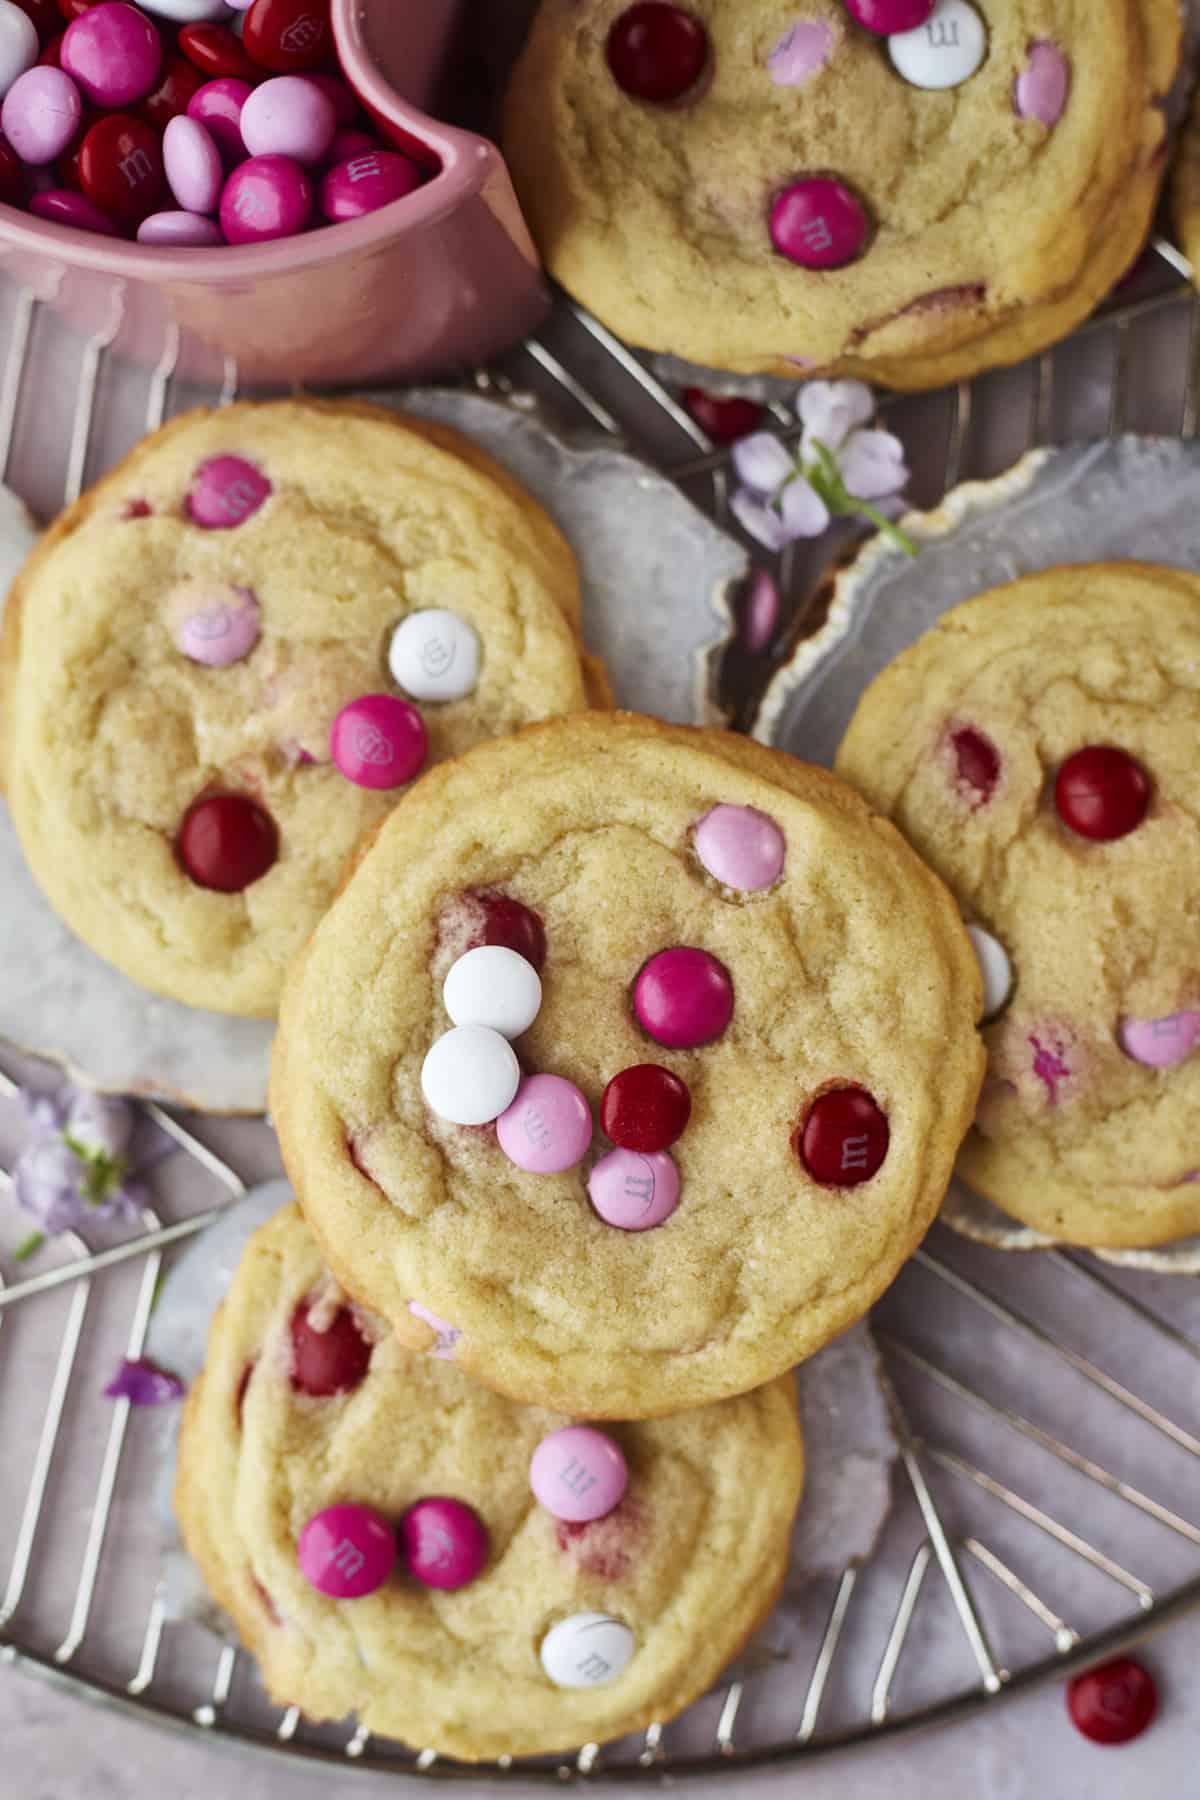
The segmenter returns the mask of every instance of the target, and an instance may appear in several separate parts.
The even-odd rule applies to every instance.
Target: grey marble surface
[[[1159,1639],[1145,1654],[1164,1691],[1163,1712],[1142,1740],[1120,1749],[1099,1749],[1079,1738],[1067,1720],[1060,1686],[1054,1683],[1026,1697],[997,1703],[987,1718],[785,1770],[675,1785],[676,1790],[701,1800],[745,1794],[755,1800],[862,1800],[866,1794],[900,1800],[1133,1800],[1189,1800],[1200,1791],[1200,1710],[1195,1697],[1195,1671],[1200,1662],[1199,1616]],[[322,1767],[303,1773],[294,1766],[186,1740],[108,1714],[10,1670],[0,1671],[0,1744],[4,1745],[0,1792],[10,1800],[220,1800],[236,1791],[238,1800],[342,1800],[392,1791],[409,1794],[444,1792],[469,1800],[504,1794],[521,1797],[535,1790],[478,1784],[435,1790],[394,1777],[365,1775],[339,1779]],[[626,1789],[597,1783],[582,1790],[609,1800]]]

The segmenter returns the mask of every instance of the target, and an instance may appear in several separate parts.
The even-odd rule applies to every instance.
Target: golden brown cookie
[[[1199,882],[1200,579],[1172,569],[1129,563],[1055,569],[987,593],[955,609],[884,671],[865,692],[839,752],[837,768],[887,814],[947,882],[976,931],[989,969],[988,1081],[958,1165],[966,1181],[1003,1209],[1053,1238],[1103,1247],[1157,1245],[1200,1229],[1200,996],[1200,932],[1194,898]]]
[[[325,909],[353,846],[384,816],[415,769],[534,719],[607,700],[602,674],[581,649],[578,577],[569,548],[540,508],[479,450],[450,430],[361,404],[296,400],[189,414],[148,439],[56,523],[19,577],[4,611],[2,757],[7,796],[28,864],[57,911],[91,948],[143,985],[193,1006],[272,1017],[285,964]]]
[[[212,1591],[258,1659],[270,1695],[318,1720],[354,1713],[369,1730],[468,1760],[571,1749],[669,1719],[706,1690],[771,1608],[782,1584],[803,1466],[793,1383],[786,1379],[717,1405],[658,1421],[571,1432],[539,1451],[535,1480],[550,1509],[531,1489],[531,1458],[543,1440],[569,1426],[561,1415],[519,1407],[475,1383],[448,1362],[414,1355],[377,1321],[344,1304],[296,1207],[287,1207],[253,1236],[211,1330],[206,1370],[189,1395],[180,1440],[176,1506],[185,1540]]]
[[[686,4],[544,0],[508,92],[504,143],[522,203],[549,268],[569,290],[628,342],[736,373],[851,374],[902,388],[923,388],[1021,358],[1059,339],[1088,314],[1134,259],[1149,229],[1163,166],[1165,98],[1178,66],[1181,9],[1171,0],[937,0],[927,21],[889,36],[888,20],[920,13],[920,0],[686,0]]]
[[[430,772],[382,827],[289,976],[272,1074],[271,1106],[292,1183],[336,1277],[419,1347],[449,1333],[461,1367],[515,1398],[598,1416],[652,1416],[752,1388],[803,1359],[867,1310],[920,1240],[939,1207],[981,1080],[979,973],[951,898],[890,827],[831,775],[726,733],[683,729],[627,714],[594,714],[530,729]]]

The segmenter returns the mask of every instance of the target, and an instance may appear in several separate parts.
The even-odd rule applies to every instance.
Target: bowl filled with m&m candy
[[[156,362],[173,326],[234,360],[244,381],[351,380],[394,377],[485,357],[530,328],[545,303],[538,265],[497,149],[482,135],[432,118],[423,107],[444,85],[460,11],[453,0],[418,7],[340,0],[0,0],[0,247],[5,267],[86,330],[118,318],[121,349]]]

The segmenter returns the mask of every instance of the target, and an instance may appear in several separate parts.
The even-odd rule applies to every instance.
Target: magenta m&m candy
[[[216,141],[226,167],[231,168],[246,158],[247,153],[240,127],[242,110],[253,89],[249,83],[235,78],[220,78],[201,85],[187,102],[187,115],[205,125]]]
[[[377,1591],[390,1578],[397,1559],[397,1543],[391,1524],[371,1508],[355,1503],[342,1503],[329,1507],[310,1518],[302,1529],[297,1545],[298,1564],[307,1581],[320,1592],[336,1600],[356,1600]]]
[[[587,1100],[575,1085],[564,1078],[548,1074],[539,1074],[523,1079],[511,1104],[496,1120],[498,1143],[510,1161],[528,1172],[542,1174],[561,1173],[578,1165],[586,1154],[592,1137],[592,1119]]]
[[[828,176],[810,176],[790,184],[774,197],[769,214],[769,232],[775,248],[788,259],[811,270],[837,269],[853,261],[861,252],[868,234],[867,215],[856,195],[842,182]]]
[[[201,214],[213,214],[218,206],[225,177],[222,158],[215,139],[201,122],[184,114],[173,118],[166,127],[162,142],[163,162],[167,181],[178,206],[186,211]]]
[[[846,0],[847,10],[858,23],[871,32],[883,36],[915,29],[925,23],[933,13],[936,0]]]
[[[332,100],[313,82],[302,76],[279,76],[268,80],[252,91],[243,108],[240,125],[246,148],[252,156],[284,155],[306,165],[318,164],[329,150],[338,125]]]
[[[424,1586],[446,1591],[454,1591],[475,1580],[486,1565],[488,1550],[487,1532],[477,1513],[467,1504],[449,1497],[431,1496],[420,1500],[405,1513],[400,1524],[400,1536],[408,1573]]]
[[[28,210],[35,216],[49,221],[108,236],[119,235],[115,224],[83,195],[69,189],[49,189],[32,195]]]
[[[213,583],[184,582],[168,602],[177,621],[173,633],[176,646],[190,660],[215,668],[222,668],[243,660],[258,645],[261,629],[261,615],[257,600],[250,589]]]
[[[186,813],[176,841],[177,857],[185,872],[199,886],[223,893],[241,892],[266,874],[278,858],[278,831],[269,814],[247,795],[239,793],[212,794],[195,802]]]
[[[324,159],[324,167],[326,172],[340,164],[361,155],[368,155],[379,151],[382,147],[379,141],[368,132],[356,126],[344,126],[337,130]]]
[[[22,74],[11,86],[0,107],[0,126],[5,138],[22,162],[37,168],[49,163],[64,151],[76,136],[82,119],[82,96],[71,76],[60,69],[39,64]]]
[[[425,723],[416,707],[393,695],[373,694],[360,696],[346,705],[335,716],[330,735],[330,750],[334,764],[346,779],[361,787],[376,790],[390,790],[411,781],[423,766],[429,749]]]
[[[251,158],[239,164],[227,178],[220,201],[220,223],[227,240],[232,244],[264,242],[298,234],[308,225],[313,209],[313,187],[302,165],[288,157],[274,155]]]
[[[1174,1067],[1186,1060],[1200,1040],[1200,1011],[1185,1010],[1174,1014],[1151,1020],[1128,1018],[1121,1020],[1118,1035],[1122,1049],[1134,1060],[1148,1067],[1159,1068]]]
[[[320,191],[320,210],[329,222],[342,222],[363,216],[409,194],[421,185],[421,175],[415,163],[399,152],[374,149],[332,167],[322,180]]]
[[[642,1152],[665,1150],[682,1135],[691,1113],[691,1096],[686,1083],[670,1070],[655,1064],[640,1064],[624,1069],[612,1078],[605,1089],[601,1106],[601,1126],[606,1136],[619,1147]]]
[[[194,248],[211,248],[225,243],[224,236],[215,220],[198,214],[180,210],[168,210],[149,215],[138,227],[137,242],[158,247]]]
[[[530,1483],[536,1498],[554,1517],[575,1523],[597,1521],[613,1511],[623,1497],[629,1478],[624,1455],[612,1438],[588,1425],[573,1425],[547,1435],[535,1448],[530,1465]]]
[[[677,1166],[666,1152],[641,1153],[619,1147],[600,1158],[588,1178],[589,1199],[598,1216],[611,1226],[625,1231],[642,1231],[660,1225],[673,1213],[679,1203],[680,1179]]]
[[[1113,841],[1129,834],[1143,822],[1151,800],[1151,784],[1143,766],[1125,751],[1113,746],[1090,746],[1075,753],[1062,764],[1055,781],[1054,802],[1060,819],[1075,833],[1095,841]]]
[[[256,466],[240,456],[226,454],[210,458],[197,469],[186,502],[187,515],[194,524],[206,530],[233,529],[243,524],[261,508],[273,491],[272,483]]]
[[[647,103],[664,105],[679,101],[696,86],[707,64],[709,51],[708,33],[701,21],[681,7],[663,0],[642,0],[616,17],[606,40],[606,58],[614,80],[625,93]]]
[[[162,60],[162,43],[159,33],[145,13],[125,0],[102,0],[73,19],[61,40],[61,68],[77,82],[85,97],[98,107],[123,108],[147,97],[155,86]]]
[[[634,1010],[639,1023],[651,1038],[668,1047],[682,1049],[693,1048],[713,1041],[725,1031],[733,1012],[734,992],[730,973],[716,957],[696,947],[679,946],[653,955],[638,975],[634,990]]]
[[[785,857],[784,835],[774,820],[755,808],[722,804],[712,808],[693,829],[693,844],[701,864],[713,878],[729,889],[746,892],[758,892],[772,886],[782,873]]]
[[[807,1171],[821,1185],[829,1187],[851,1187],[869,1181],[878,1171],[886,1157],[890,1139],[888,1120],[869,1093],[858,1085],[828,1090],[814,1101],[793,1142]]]

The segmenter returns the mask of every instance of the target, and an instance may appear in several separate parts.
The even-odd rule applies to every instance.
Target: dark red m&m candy
[[[959,783],[976,794],[975,805],[980,805],[990,798],[999,780],[1000,772],[1000,755],[991,740],[975,727],[964,726],[951,733],[951,745],[955,759]]]
[[[303,73],[318,67],[334,51],[329,0],[254,0],[245,15],[242,41],[249,56],[260,69],[279,74]]]
[[[161,133],[174,117],[187,112],[190,99],[209,79],[193,63],[180,56],[169,56],[164,61],[157,83],[150,93],[141,101],[138,109],[141,116]]]
[[[851,1187],[868,1181],[878,1172],[887,1154],[891,1134],[886,1117],[869,1093],[859,1085],[827,1090],[814,1101],[792,1142],[809,1174],[824,1187]]]
[[[480,894],[475,897],[484,910],[483,943],[489,946],[500,946],[513,950],[540,971],[546,958],[546,939],[544,927],[538,915],[522,903],[504,895]]]
[[[760,403],[738,396],[713,396],[697,386],[684,388],[681,398],[688,413],[714,443],[722,444],[735,441],[753,431],[763,419],[764,409]]]
[[[128,113],[114,112],[103,115],[85,134],[78,151],[79,186],[86,197],[117,224],[132,228],[165,203],[167,191],[160,136],[145,120]]]
[[[645,1153],[665,1150],[682,1135],[690,1116],[691,1098],[687,1084],[670,1070],[655,1064],[639,1064],[623,1070],[608,1083],[603,1096],[601,1108],[601,1126],[608,1138],[618,1147]]]
[[[278,857],[278,834],[272,818],[255,801],[242,793],[208,795],[194,803],[186,814],[177,839],[177,853],[183,869],[198,886],[225,893],[240,892],[267,873]]]
[[[619,15],[610,29],[606,43],[607,64],[618,86],[632,97],[654,104],[669,104],[680,99],[696,85],[708,61],[709,39],[703,23],[681,8],[664,0],[643,0]]]
[[[297,1308],[290,1321],[292,1352],[291,1382],[294,1388],[313,1397],[326,1397],[347,1392],[358,1386],[365,1376],[373,1349],[349,1308],[339,1307],[325,1329],[317,1330],[311,1322],[312,1303],[306,1300]]]
[[[20,160],[6,141],[0,138],[0,203],[18,206],[26,195],[26,172]]]
[[[1126,752],[1113,746],[1088,746],[1068,758],[1059,769],[1054,792],[1055,807],[1064,824],[1078,834],[1096,841],[1113,841],[1135,830],[1144,820],[1151,798],[1151,783],[1142,765]]]
[[[1159,1703],[1155,1683],[1144,1667],[1129,1657],[1120,1657],[1075,1677],[1067,1687],[1067,1705],[1070,1716],[1078,1731],[1093,1742],[1104,1745],[1122,1744],[1140,1735],[1153,1719]]]
[[[234,78],[256,82],[262,78],[262,70],[256,66],[235,34],[225,26],[210,21],[184,25],[178,33],[178,46],[184,57],[207,79]]]
[[[43,44],[62,30],[62,16],[55,0],[15,0],[18,5],[32,21]]]

